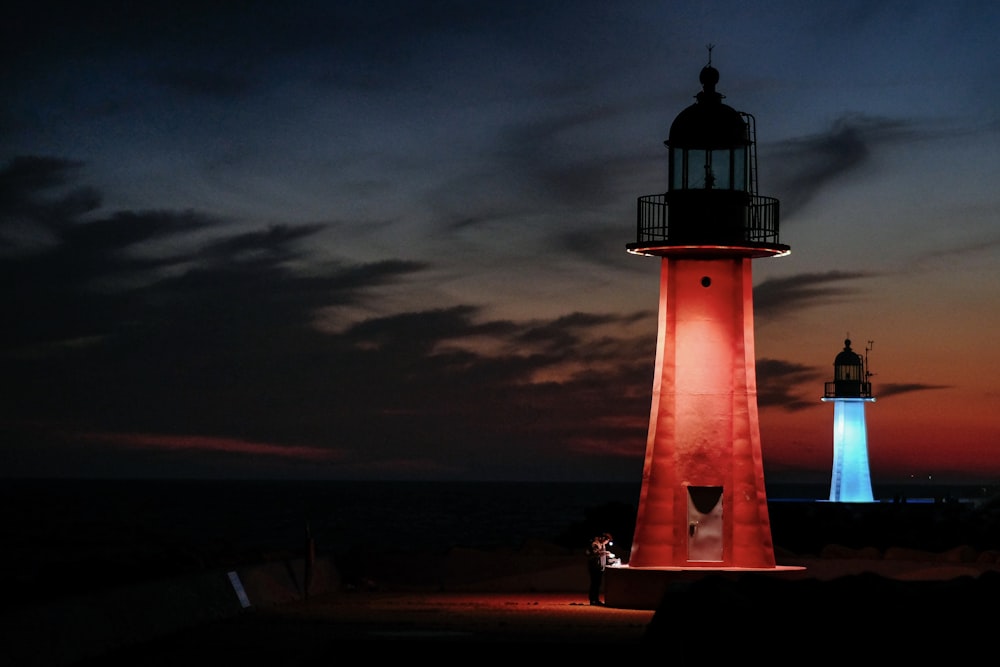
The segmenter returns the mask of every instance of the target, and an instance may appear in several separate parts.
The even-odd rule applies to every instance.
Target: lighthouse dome
[[[851,340],[846,338],[844,342],[845,346],[844,348],[836,357],[834,363],[835,366],[862,366],[862,359],[860,355],[854,352],[851,348]]]
[[[676,117],[671,126],[667,145],[674,148],[694,148],[712,150],[750,145],[747,123],[738,111],[722,102],[724,96],[714,90],[719,78],[718,70],[708,64],[702,70],[699,78],[704,90],[696,95],[697,102],[682,110]]]

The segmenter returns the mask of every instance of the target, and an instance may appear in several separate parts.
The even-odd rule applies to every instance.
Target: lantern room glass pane
[[[861,367],[854,365],[839,365],[835,367],[835,380],[844,380],[859,381],[861,378]]]
[[[672,164],[671,165],[671,180],[669,189],[674,190],[684,189],[685,174],[684,161],[685,151],[671,149]]]
[[[732,189],[731,170],[731,152],[729,149],[721,150],[711,151],[710,157],[711,171],[713,178],[713,182],[711,186],[716,189]]]
[[[689,159],[687,161],[688,170],[686,184],[687,189],[703,189],[707,187],[706,176],[711,173],[710,152],[705,150],[695,149],[686,151]]]
[[[671,149],[670,181],[669,190],[694,189],[717,189],[745,191],[749,190],[747,162],[747,150],[743,147],[714,150],[694,149]]]
[[[733,150],[733,189],[743,191],[748,191],[749,187],[747,175],[747,152],[745,148],[738,148]]]

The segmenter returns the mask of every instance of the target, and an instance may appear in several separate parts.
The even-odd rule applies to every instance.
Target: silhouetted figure
[[[603,574],[608,562],[608,551],[607,546],[611,541],[612,537],[608,532],[602,535],[594,537],[587,550],[587,562],[590,582],[589,589],[589,601],[591,606],[605,606],[600,598],[603,581]]]

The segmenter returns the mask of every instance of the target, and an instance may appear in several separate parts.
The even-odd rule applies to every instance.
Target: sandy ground
[[[522,587],[523,579],[483,585],[494,590],[448,592],[427,590],[337,591],[300,600],[247,609],[244,613],[105,652],[73,663],[79,667],[114,666],[174,667],[191,663],[254,666],[328,665],[360,652],[367,658],[412,655],[446,664],[491,659],[532,659],[554,655],[567,660],[601,654],[619,657],[667,652],[673,664],[702,663],[708,653],[718,659],[740,658],[750,647],[773,659],[793,659],[808,647],[822,646],[827,656],[923,659],[946,659],[990,649],[994,614],[983,611],[1000,592],[1000,573],[995,565],[853,559],[812,559],[798,578],[715,579],[711,574],[667,596],[659,609],[625,609],[590,606],[580,592],[529,592],[494,589]]]
[[[576,594],[542,593],[413,593],[360,592],[329,595],[311,600],[253,611],[212,625],[195,628],[79,663],[83,665],[143,665],[147,667],[185,665],[195,656],[210,663],[254,666],[331,664],[342,658],[342,653],[362,651],[365,657],[419,651],[421,660],[457,657],[469,659],[468,650],[475,648],[477,657],[521,656],[542,646],[586,654],[601,647],[638,648],[655,611],[593,607]]]

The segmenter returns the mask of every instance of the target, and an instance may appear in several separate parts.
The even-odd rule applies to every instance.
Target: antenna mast
[[[865,370],[864,372],[866,381],[874,374],[868,371],[868,353],[873,347],[873,340],[868,340],[867,345],[865,349],[865,360],[864,358],[865,366]]]

